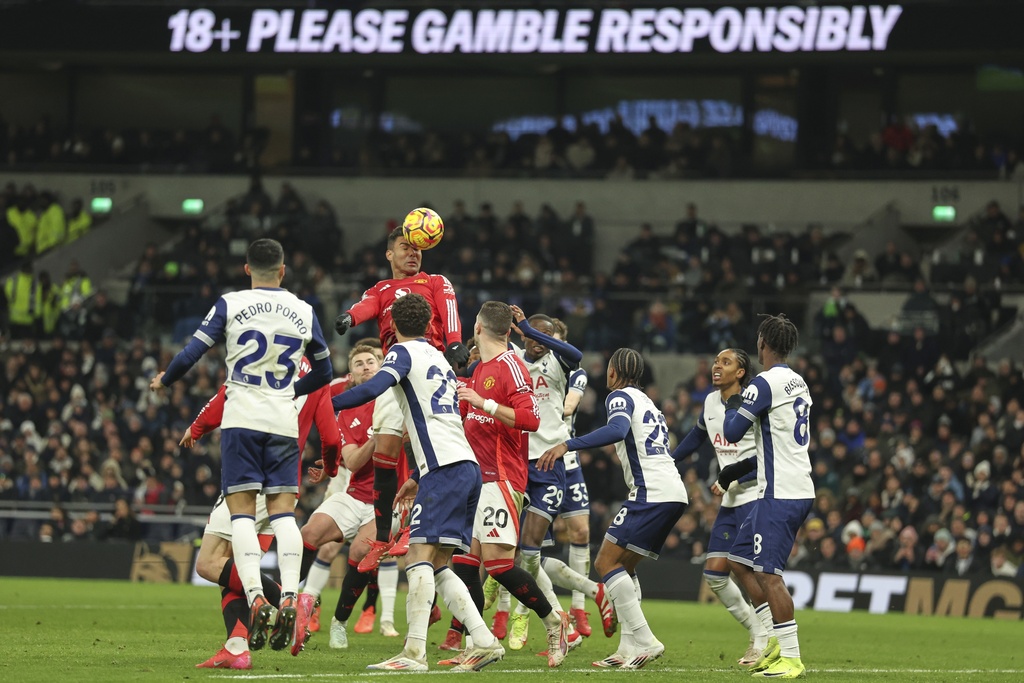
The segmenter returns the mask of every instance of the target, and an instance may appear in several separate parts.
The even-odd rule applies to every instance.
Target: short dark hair
[[[796,325],[783,314],[774,315],[762,314],[763,320],[758,329],[758,334],[766,345],[781,358],[786,359],[798,345],[799,337]]]
[[[282,245],[276,240],[268,238],[260,238],[251,243],[246,254],[246,262],[249,266],[250,270],[262,273],[272,272],[282,265],[284,261],[284,253]]]
[[[485,330],[494,335],[500,337],[505,337],[510,331],[513,319],[512,311],[509,305],[503,302],[495,301],[486,301],[482,305],[478,315],[478,319]]]
[[[433,311],[426,298],[419,294],[411,293],[395,300],[391,310],[392,319],[398,332],[406,337],[419,337],[424,336],[433,316]]]
[[[568,341],[568,329],[566,324],[561,320],[557,318],[553,318],[552,323],[555,333],[561,336],[562,341]]]
[[[533,315],[528,318],[528,321],[531,325],[538,321],[550,323],[554,328],[554,322],[552,318],[547,315],[538,313]]]
[[[620,378],[625,381],[627,386],[638,386],[643,375],[645,366],[644,360],[639,352],[630,348],[619,348],[612,355],[610,359],[610,364]]]
[[[399,238],[404,237],[404,231],[402,226],[394,228],[388,235],[387,242],[387,249],[390,250],[394,248],[395,243]]]
[[[753,370],[749,355],[745,350],[733,347],[725,350],[731,351],[736,356],[738,367],[744,371],[744,375],[740,380],[740,386],[745,387],[753,380]]]

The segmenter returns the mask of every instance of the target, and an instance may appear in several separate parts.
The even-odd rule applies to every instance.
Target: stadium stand
[[[693,206],[668,235],[641,224],[608,273],[592,264],[595,221],[580,203],[563,217],[547,204],[530,211],[517,201],[505,218],[488,202],[473,216],[464,204],[445,212],[446,238],[431,255],[430,270],[449,274],[460,292],[462,315],[470,321],[480,301],[497,297],[565,320],[571,339],[586,350],[590,385],[577,422],[581,432],[603,423],[604,355],[618,346],[633,346],[648,354],[689,353],[700,357],[692,377],[647,377],[647,391],[663,411],[675,441],[694,425],[710,386],[709,356],[729,345],[752,349],[758,311],[784,311],[801,323],[802,347],[795,366],[808,381],[816,403],[811,438],[817,501],[791,556],[792,567],[921,569],[964,574],[1022,575],[1024,564],[1024,385],[1021,368],[1009,358],[991,364],[976,348],[1015,316],[1001,300],[1002,289],[1024,284],[1023,229],[992,204],[936,259],[889,244],[875,254],[859,250],[844,264],[837,254],[845,238],[812,225],[799,235],[772,231],[756,221],[735,232],[720,229]],[[225,378],[222,360],[214,350],[162,400],[145,388],[222,290],[246,284],[227,265],[254,236],[280,238],[289,256],[289,286],[327,319],[336,299],[353,298],[382,275],[382,243],[347,252],[341,225],[327,202],[308,207],[297,188],[285,184],[276,200],[256,181],[246,193],[201,221],[185,221],[175,244],[147,247],[127,276],[128,303],[116,304],[102,288],[82,287],[84,274],[71,271],[56,289],[63,293],[54,329],[38,313],[27,339],[9,340],[0,385],[5,407],[0,427],[0,536],[57,542],[146,538],[160,540],[193,536],[219,491],[219,435],[212,434],[187,456],[176,444],[195,414]],[[710,450],[681,464],[692,504],[669,538],[665,554],[700,564],[717,508],[708,488],[718,471]],[[592,501],[594,539],[625,494],[617,463],[606,449],[580,454]],[[867,290],[899,293],[906,300],[887,328],[872,328],[849,294]],[[313,487],[303,493],[300,515],[315,509],[323,489]],[[812,308],[810,290],[823,292],[824,304]],[[306,459],[316,459],[314,438]]]

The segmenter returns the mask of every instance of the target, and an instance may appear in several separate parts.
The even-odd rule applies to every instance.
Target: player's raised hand
[[[152,378],[149,385],[149,389],[154,392],[158,392],[162,391],[166,387],[162,384],[161,379],[165,374],[164,372],[160,372]]]
[[[396,494],[394,505],[394,509],[408,509],[412,506],[418,491],[418,482],[410,478],[405,481]]]
[[[461,401],[467,401],[473,408],[483,408],[484,400],[474,389],[464,386],[460,386],[457,391],[458,399]]]
[[[449,344],[444,353],[446,359],[452,367],[456,369],[465,367],[469,359],[470,353],[468,348],[462,342],[454,342]]]
[[[324,461],[320,459],[313,464],[315,465],[308,468],[307,473],[311,484],[319,484],[324,478]]]
[[[179,446],[186,448],[192,448],[195,444],[197,440],[192,437],[191,427],[187,427],[185,432],[183,436],[179,442]]]
[[[563,457],[568,451],[567,445],[563,442],[546,451],[537,462],[537,468],[541,471],[547,471],[553,468],[557,460]]]
[[[335,323],[335,330],[339,336],[344,336],[353,325],[353,317],[348,313],[344,313],[337,317]]]
[[[510,305],[513,316],[512,330],[521,336],[523,334],[517,324],[518,323],[525,319],[525,315],[521,308],[516,305]]]

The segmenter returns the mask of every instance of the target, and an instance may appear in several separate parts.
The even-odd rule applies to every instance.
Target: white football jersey
[[[756,456],[756,445],[753,430],[748,430],[738,443],[729,443],[723,435],[725,415],[725,405],[721,399],[721,391],[715,390],[706,397],[703,411],[698,421],[698,427],[706,431],[715,451],[720,471],[727,466],[748,458]],[[758,499],[758,488],[756,480],[735,486],[724,494],[721,507],[736,507]]]
[[[581,395],[585,393],[588,381],[587,373],[581,368],[577,368],[571,372],[568,380],[570,392],[575,392]],[[573,470],[579,468],[578,452],[572,451],[565,454],[563,458],[566,470]],[[569,430],[570,439],[575,436],[575,422],[578,409],[570,415],[564,417],[565,423]]]
[[[421,476],[440,467],[463,461],[477,461],[466,438],[457,398],[457,378],[443,354],[424,339],[394,343],[385,358],[380,372],[387,372],[399,381],[392,389],[403,412],[413,449],[417,467]]]
[[[529,460],[538,460],[549,448],[564,442],[570,438],[569,428],[564,419],[564,401],[568,384],[568,371],[553,352],[549,352],[534,362],[527,360],[524,348],[513,345],[514,351],[524,362],[529,372],[540,415],[540,428],[535,432],[525,432],[529,442]]]
[[[630,422],[630,428],[624,440],[614,444],[623,470],[625,481],[630,490],[627,499],[642,502],[677,502],[688,503],[687,492],[671,454],[668,437],[669,433],[664,416],[647,395],[634,386],[610,392],[606,400],[606,405],[609,423],[616,416],[625,416]]]
[[[304,353],[318,361],[329,357],[329,351],[311,306],[286,290],[279,288],[258,288],[224,294],[213,306],[193,336],[211,347],[223,339],[226,346],[227,381],[221,428],[243,428],[285,436],[298,437],[298,415],[302,403],[294,400],[293,384],[299,377],[298,369]]]
[[[754,433],[757,455],[759,497],[783,499],[810,499],[816,497],[811,475],[811,465],[808,450],[812,400],[804,379],[786,365],[777,365],[758,375],[743,392],[743,402],[738,411],[753,422],[751,429]]]

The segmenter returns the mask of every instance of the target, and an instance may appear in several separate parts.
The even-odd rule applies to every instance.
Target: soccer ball
[[[436,212],[428,208],[415,208],[405,217],[402,227],[404,237],[410,244],[421,250],[429,250],[441,242],[444,232],[444,225],[442,219]]]

